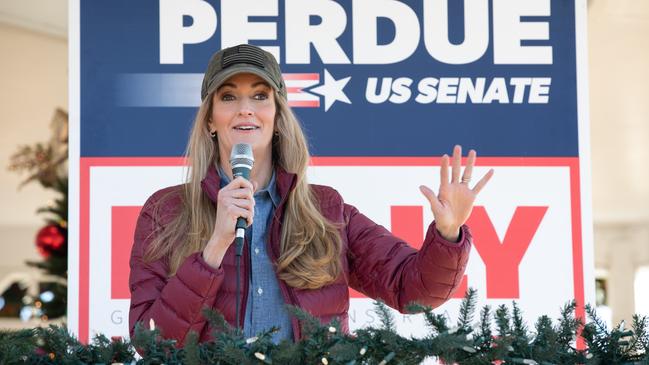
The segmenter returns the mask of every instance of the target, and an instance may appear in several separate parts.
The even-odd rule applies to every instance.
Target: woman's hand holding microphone
[[[220,267],[223,258],[227,250],[234,240],[235,236],[235,228],[236,222],[239,217],[244,217],[249,225],[253,223],[255,201],[253,195],[255,188],[252,182],[247,180],[242,177],[237,177],[227,185],[219,190],[217,202],[216,215],[213,233],[211,237],[203,251],[203,258],[209,265],[215,268]]]

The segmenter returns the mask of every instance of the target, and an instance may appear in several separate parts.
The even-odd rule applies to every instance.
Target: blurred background
[[[0,210],[0,329],[26,327],[47,323],[64,321],[65,296],[60,292],[65,284],[65,268],[57,265],[65,254],[65,176],[67,144],[68,66],[67,28],[67,0],[0,0],[0,168],[0,200],[5,208]],[[649,0],[588,0],[589,99],[596,282],[598,311],[606,321],[616,323],[623,319],[630,320],[633,313],[649,315],[649,87]],[[29,265],[30,260],[46,270]]]

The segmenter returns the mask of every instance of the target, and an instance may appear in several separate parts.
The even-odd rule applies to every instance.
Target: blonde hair
[[[303,289],[316,289],[331,283],[337,279],[342,270],[340,260],[341,240],[337,226],[325,218],[319,211],[319,204],[306,179],[306,173],[310,157],[305,136],[296,117],[284,98],[274,92],[276,105],[275,134],[272,144],[273,163],[286,171],[297,175],[295,188],[289,193],[284,212],[280,244],[280,253],[276,268],[279,278],[292,287]],[[188,170],[187,181],[182,190],[182,208],[169,224],[158,228],[152,243],[146,249],[145,260],[149,262],[165,258],[169,265],[169,275],[173,275],[188,255],[203,250],[213,231],[216,212],[215,205],[201,188],[201,182],[211,166],[219,161],[218,142],[210,136],[207,123],[211,114],[212,95],[210,93],[199,107],[193,126],[185,155],[192,168]],[[165,200],[171,198],[170,194],[159,200],[152,215],[158,217]]]

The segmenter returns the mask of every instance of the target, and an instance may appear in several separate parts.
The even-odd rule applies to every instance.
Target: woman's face
[[[234,145],[240,143],[246,143],[251,145],[255,160],[261,161],[265,158],[271,158],[272,148],[271,143],[274,131],[274,122],[276,109],[273,90],[267,82],[255,74],[247,73],[242,73],[233,76],[225,81],[217,90],[212,99],[212,110],[209,125],[211,131],[216,131],[218,137],[219,151],[221,158],[229,159],[231,150]]]

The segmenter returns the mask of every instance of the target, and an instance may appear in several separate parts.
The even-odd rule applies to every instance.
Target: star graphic
[[[351,76],[339,80],[335,80],[326,68],[324,71],[324,84],[311,89],[309,91],[319,94],[324,96],[325,102],[325,112],[333,105],[336,100],[350,104],[352,104],[350,100],[346,95],[343,90],[344,88],[351,78]]]

